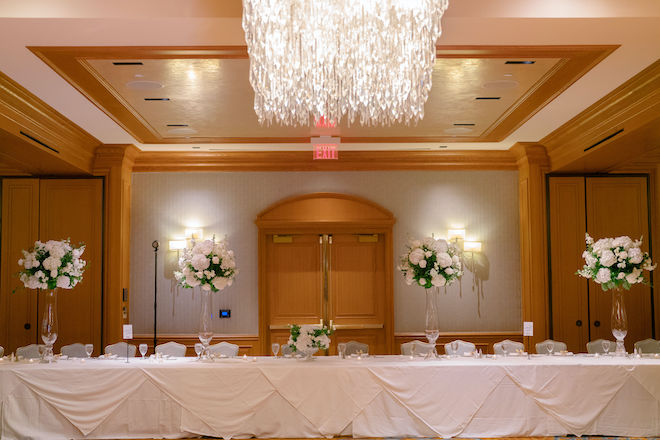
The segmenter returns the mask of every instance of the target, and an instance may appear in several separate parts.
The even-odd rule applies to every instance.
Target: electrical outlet
[[[219,318],[230,318],[231,316],[231,310],[229,309],[220,309],[219,312]]]

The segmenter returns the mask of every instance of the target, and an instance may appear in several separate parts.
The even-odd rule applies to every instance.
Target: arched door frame
[[[313,193],[286,198],[272,205],[260,213],[255,220],[259,232],[258,243],[259,333],[261,352],[265,354],[270,352],[265,336],[268,331],[268,299],[265,294],[266,290],[266,237],[275,234],[313,233],[323,234],[361,232],[359,233],[382,234],[385,241],[385,325],[386,346],[389,352],[393,351],[394,337],[393,298],[393,246],[392,229],[396,219],[390,211],[371,201],[357,196],[337,193]]]

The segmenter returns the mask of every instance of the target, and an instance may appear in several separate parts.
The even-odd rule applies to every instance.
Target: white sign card
[[[133,329],[132,325],[128,324],[124,324],[126,325],[123,325],[123,339],[133,339]]]
[[[529,322],[527,321],[523,323],[523,336],[533,336],[533,322]]]

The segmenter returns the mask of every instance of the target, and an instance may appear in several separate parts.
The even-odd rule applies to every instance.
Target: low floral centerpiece
[[[613,290],[612,301],[611,330],[617,341],[616,353],[622,355],[626,353],[624,343],[624,339],[627,333],[627,317],[622,289],[629,290],[633,285],[642,283],[650,284],[644,275],[644,271],[651,271],[655,269],[649,254],[641,250],[642,239],[634,240],[627,236],[622,236],[614,238],[603,238],[596,241],[588,234],[585,234],[586,248],[582,255],[586,263],[576,274],[585,278],[591,279],[601,287],[603,291]]]
[[[187,288],[200,287],[202,293],[198,336],[204,348],[203,355],[205,359],[209,358],[209,345],[213,337],[212,323],[213,311],[211,293],[220,291],[232,285],[235,278],[238,273],[233,251],[229,249],[228,244],[225,240],[216,241],[215,238],[197,242],[193,241],[191,247],[185,249],[178,261],[180,271],[175,271],[174,275],[180,286]]]
[[[19,272],[19,277],[25,288],[46,291],[44,301],[44,309],[40,332],[42,340],[46,346],[44,357],[49,360],[53,358],[53,345],[57,339],[58,331],[57,304],[57,289],[73,289],[82,279],[86,264],[81,258],[86,246],[80,243],[77,248],[71,245],[70,239],[57,241],[51,240],[45,242],[37,241],[31,249],[22,251],[23,257],[17,261],[22,268]]]
[[[306,357],[311,357],[313,353],[320,349],[324,350],[328,348],[330,344],[330,340],[329,336],[333,333],[332,329],[325,326],[309,325],[291,325],[289,339],[287,343],[293,352],[301,354]]]

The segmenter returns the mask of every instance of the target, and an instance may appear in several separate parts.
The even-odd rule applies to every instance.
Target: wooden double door
[[[634,239],[644,236],[643,250],[648,251],[651,242],[647,193],[647,178],[643,176],[579,177],[549,177],[549,190],[550,268],[553,339],[566,342],[570,351],[585,351],[588,340],[603,339],[613,340],[610,323],[612,292],[603,292],[599,285],[574,274],[584,265],[582,254],[585,249],[585,232],[589,233],[594,239],[627,235]],[[652,288],[647,285],[636,284],[625,295],[628,322],[628,333],[625,340],[627,350],[632,351],[634,342],[653,336]]]
[[[386,262],[386,247],[384,234],[362,233],[358,232],[333,233],[266,234],[265,258],[261,261],[266,265],[264,282],[267,310],[265,314],[267,343],[277,342],[283,345],[289,338],[289,324],[322,324],[336,328],[328,354],[336,354],[336,343],[354,340],[368,344],[372,353],[387,353],[389,344],[387,334],[389,324],[386,318],[387,303],[386,286],[387,279]]]

